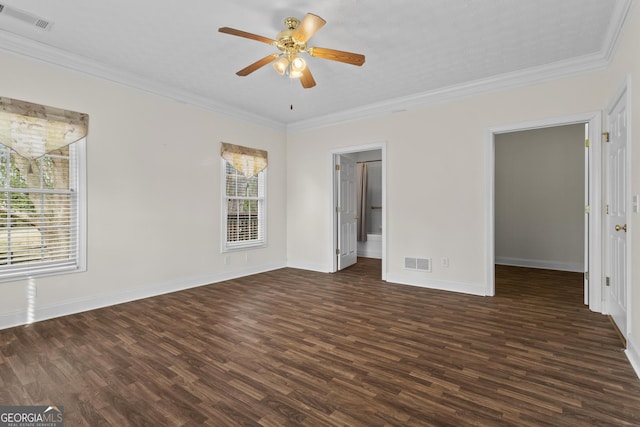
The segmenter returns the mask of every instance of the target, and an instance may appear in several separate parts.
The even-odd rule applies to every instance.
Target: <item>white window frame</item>
[[[258,200],[258,229],[259,235],[258,239],[246,241],[227,242],[228,220],[228,198],[226,192],[226,167],[228,163],[225,159],[221,159],[221,248],[221,252],[223,253],[241,250],[252,249],[266,247],[267,243],[267,194],[267,167],[257,174],[262,183],[257,187],[263,191],[257,198],[247,198],[239,197],[236,199]]]
[[[0,282],[28,279],[63,274],[83,272],[87,270],[86,261],[87,245],[86,238],[87,234],[86,179],[86,138],[83,138],[69,145],[69,183],[75,183],[75,187],[70,187],[70,191],[75,200],[75,208],[71,215],[74,220],[74,232],[76,241],[75,245],[76,249],[75,258],[72,262],[48,262],[24,264],[16,264],[14,268],[0,269]]]

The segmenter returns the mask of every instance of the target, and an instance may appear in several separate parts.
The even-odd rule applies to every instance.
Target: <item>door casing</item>
[[[336,186],[335,164],[336,156],[374,150],[381,150],[382,168],[382,272],[382,280],[386,280],[387,274],[387,217],[388,213],[387,204],[387,189],[386,166],[386,141],[381,141],[368,144],[344,147],[331,150],[329,158],[330,182],[330,187],[332,190],[332,194],[330,210],[330,218],[332,218],[332,223],[333,245],[331,254],[332,262],[331,272],[338,272],[338,262],[335,254],[338,247],[338,233],[337,229],[338,225],[336,210],[338,199],[338,192]]]

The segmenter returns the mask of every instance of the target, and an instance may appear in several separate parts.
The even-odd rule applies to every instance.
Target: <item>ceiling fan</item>
[[[319,47],[307,47],[307,41],[322,27],[326,24],[325,20],[315,14],[307,13],[302,21],[292,17],[285,18],[284,23],[287,29],[281,32],[273,39],[227,27],[219,27],[219,32],[246,38],[276,46],[282,52],[269,55],[253,63],[237,72],[237,76],[246,76],[264,66],[273,62],[273,66],[278,73],[293,78],[298,78],[305,89],[314,87],[316,83],[305,61],[299,54],[306,53],[310,56],[360,66],[365,63],[365,56],[360,54]]]

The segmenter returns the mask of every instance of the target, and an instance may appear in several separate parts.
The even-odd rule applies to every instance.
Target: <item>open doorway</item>
[[[511,264],[529,267],[556,269],[570,271],[582,271],[584,275],[584,303],[589,305],[590,310],[602,312],[601,267],[601,235],[599,228],[601,219],[598,209],[590,209],[600,205],[601,189],[600,179],[601,173],[600,112],[577,116],[522,124],[491,129],[489,141],[489,194],[490,198],[488,220],[488,280],[487,295],[495,295],[495,263]],[[504,157],[505,152],[497,153],[497,146],[504,140],[509,140],[509,134],[531,131],[537,133],[553,132],[555,127],[567,130],[573,127],[573,131],[580,139],[581,148],[573,148],[576,159],[571,160],[576,165],[571,173],[573,180],[578,182],[572,189],[573,208],[572,219],[560,221],[553,216],[561,214],[553,203],[539,203],[529,206],[513,206],[525,217],[535,216],[535,220],[525,225],[528,229],[516,231],[520,233],[534,235],[538,240],[534,245],[526,244],[515,249],[512,256],[505,255],[504,234],[509,235],[501,223],[499,228],[495,221],[504,221],[504,212],[497,213],[498,207],[495,203],[504,203],[496,198],[497,175],[503,172],[497,170],[497,163],[502,161],[497,156]],[[553,245],[558,236],[566,235],[566,229],[554,230],[562,224],[571,229],[572,242],[560,251],[566,252],[571,247],[569,257],[566,253],[556,256],[547,256],[539,254],[553,254],[555,250],[539,244],[540,237],[551,234],[546,243]],[[562,177],[563,163],[557,164],[560,175],[555,178],[556,182],[567,179]],[[522,194],[524,202],[532,202],[527,197],[527,191],[545,191],[539,188],[537,190],[525,189]],[[548,161],[558,163],[562,158],[555,153]],[[506,227],[518,227],[516,221]],[[531,169],[535,170],[535,164],[531,164]],[[554,224],[545,228],[545,220],[547,225]]]
[[[381,263],[382,280],[386,280],[386,175],[385,164],[386,156],[384,143],[339,149],[332,152],[332,174],[333,202],[332,206],[334,254],[333,272],[337,271],[358,262],[358,258],[378,259]]]
[[[588,203],[585,154],[588,123],[572,124],[504,133],[495,135],[495,257],[496,295],[502,295],[501,284],[507,284],[516,280],[524,284],[529,278],[531,291],[542,295],[549,279],[553,280],[553,286],[566,288],[562,299],[570,304],[569,297],[579,299],[573,303],[579,303],[581,295],[588,291],[583,276],[586,271],[586,256],[585,207]],[[564,275],[550,275],[551,271],[564,272]]]
[[[585,165],[584,156],[586,123],[573,124],[498,134],[495,138],[495,257],[496,264],[576,272],[585,272],[585,213]]]

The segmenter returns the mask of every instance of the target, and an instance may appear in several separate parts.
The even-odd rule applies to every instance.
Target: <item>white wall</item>
[[[602,108],[606,98],[603,86],[604,72],[581,76],[419,108],[401,113],[304,131],[289,132],[287,148],[287,175],[298,179],[288,179],[287,212],[288,241],[287,248],[289,264],[329,272],[332,265],[331,195],[330,151],[338,148],[387,141],[387,277],[389,281],[485,294],[487,271],[487,214],[489,173],[487,169],[488,143],[488,129],[500,126],[594,111]],[[433,271],[428,273],[405,270],[403,260],[407,256],[433,259]],[[449,257],[449,268],[441,267],[441,257]]]
[[[27,300],[27,281],[0,283],[0,328],[25,322],[31,310],[35,320],[177,289],[286,265],[285,158],[285,132],[234,120],[163,98],[40,63],[2,54],[0,58],[1,73],[0,92],[2,96],[88,113],[90,120],[87,142],[88,164],[88,272],[36,279],[37,298]],[[268,183],[268,248],[231,254],[227,266],[220,251],[220,141],[266,149],[269,154]]]
[[[584,174],[585,140],[585,124],[569,125],[498,134],[495,139],[495,262],[501,264],[584,272],[584,234],[585,178]]]

